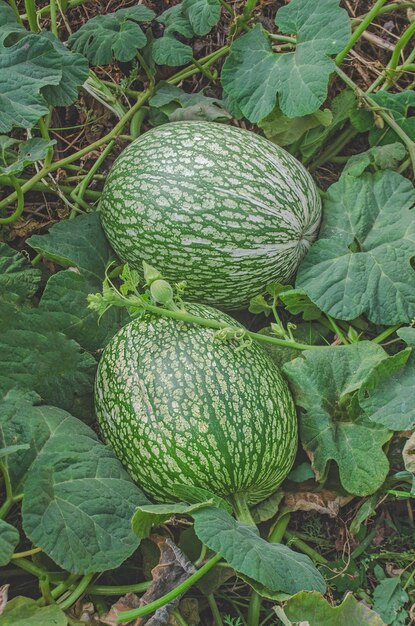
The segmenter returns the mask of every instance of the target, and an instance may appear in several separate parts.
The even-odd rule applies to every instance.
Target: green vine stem
[[[120,612],[117,618],[117,623],[125,623],[150,614],[157,610],[160,607],[164,606],[184,593],[209,571],[223,558],[217,554],[209,560],[198,570],[182,583],[165,595],[150,603],[140,608]]]
[[[48,167],[44,167],[35,175],[21,186],[21,190],[23,193],[31,189],[34,184],[40,181],[48,174],[73,162],[88,154],[94,150],[116,138],[127,123],[148,99],[151,95],[152,89],[145,89],[132,108],[128,111],[124,115],[109,133],[91,144],[72,154],[64,158],[54,162]],[[16,192],[11,194],[0,202],[0,210],[6,207],[17,198],[17,189]]]
[[[213,594],[208,594],[207,599],[216,626],[223,626],[223,623],[222,618],[219,611],[216,600]]]
[[[51,26],[51,30],[54,35],[58,38],[57,17],[57,11],[56,0],[50,0],[50,10]]]
[[[384,4],[386,3],[386,0],[377,0],[377,1],[371,10],[365,16],[362,21],[353,33],[352,36],[344,49],[336,56],[335,61],[337,65],[341,64],[349,52],[360,38],[363,33],[374,19],[376,18]]]
[[[231,499],[232,504],[235,516],[239,521],[254,527],[256,528],[256,525],[253,519],[248,506],[247,501],[245,496],[240,494],[235,494]],[[262,600],[261,596],[252,588],[248,609],[247,622],[247,626],[258,626],[259,623]]]
[[[398,0],[382,7],[378,13],[378,16],[392,11],[410,9],[410,8],[415,9],[415,3],[413,0],[407,1],[400,1]],[[363,20],[364,20],[367,14],[351,19],[352,27],[353,27],[359,24]]]
[[[70,194],[75,203],[82,206],[87,209],[89,208],[88,205],[85,206],[83,199],[88,186],[93,178],[95,174],[107,157],[112,150],[115,144],[115,139],[109,142],[95,162],[87,174],[77,186]],[[70,218],[74,218],[77,212],[75,208],[71,213]]]
[[[0,508],[0,519],[4,519],[14,502],[12,486],[8,469],[6,464],[2,461],[0,461],[0,471],[3,477],[6,495],[5,500],[3,504]]]
[[[126,297],[115,291],[112,295],[110,306],[115,306],[123,308],[138,308],[160,316],[168,317],[180,321],[198,325],[218,330],[234,330],[240,333],[242,328],[237,327],[231,328],[226,323],[190,314],[183,310],[173,310],[160,307],[149,303],[140,296],[132,296]],[[300,350],[319,349],[325,349],[326,346],[315,346],[308,344],[302,344],[295,341],[280,339],[246,330],[244,336],[263,343]],[[102,294],[94,294],[89,297],[90,304],[90,308],[97,310],[96,299],[102,299]],[[110,307],[106,306],[106,310]]]
[[[395,325],[390,327],[386,329],[377,336],[370,341],[373,343],[379,344],[381,343],[391,335],[395,333],[402,325],[403,324],[397,324]]]
[[[59,602],[59,607],[63,610],[70,608],[81,596],[85,594],[88,587],[92,579],[95,574],[94,573],[83,576],[81,580],[75,588],[70,594],[70,595],[61,602]]]
[[[246,2],[243,11],[243,21],[246,23],[251,17],[252,13],[255,8],[255,7],[258,2],[258,0],[246,0]]]
[[[143,107],[138,111],[137,111],[131,120],[130,125],[130,135],[135,139],[140,136],[141,131],[141,127],[144,120],[148,112],[148,107]]]
[[[414,35],[415,37],[415,22],[413,22],[405,31],[396,44],[390,60],[386,68],[386,79],[382,89],[387,89],[393,85],[396,70],[399,63],[401,53],[409,42]]]
[[[288,510],[283,510],[277,520],[273,527],[272,527],[267,540],[271,543],[281,543],[288,526],[290,519],[291,515]]]
[[[388,125],[400,138],[406,146],[410,157],[414,174],[415,174],[415,142],[411,140],[411,139],[397,123],[392,116],[383,109],[379,107],[377,103],[366,93],[355,84],[353,80],[348,77],[340,68],[336,68],[336,71],[340,78],[355,92],[356,96],[364,102],[372,110],[376,111]]]
[[[284,534],[284,538],[286,539],[288,544],[293,545],[299,549],[302,552],[311,558],[314,562],[326,565],[329,561],[324,557],[322,556],[315,550],[302,540],[297,537],[295,533],[287,530]]]
[[[42,552],[42,548],[36,547],[34,548],[20,552],[15,552],[11,557],[11,559],[24,558],[30,556],[32,556],[40,552]]]
[[[143,593],[150,587],[151,583],[150,581],[146,581],[138,583],[129,585],[112,586],[102,585],[89,585],[86,591],[86,593],[98,596],[115,595],[124,595],[128,593]]]
[[[75,8],[80,5],[84,4],[89,0],[70,0],[67,3],[67,7],[63,10]],[[48,5],[43,7],[37,12],[40,18],[46,16],[50,14],[50,5]],[[20,14],[20,19],[29,21],[29,16],[27,11],[26,2],[25,3],[26,13],[21,15]],[[66,3],[62,3],[63,5]]]
[[[9,0],[9,4],[13,10],[14,13],[17,21],[21,26],[23,23],[23,22],[20,16],[18,8],[16,3],[15,0]]]
[[[14,212],[9,216],[4,218],[0,218],[0,224],[10,224],[18,220],[21,216],[23,212],[24,208],[24,196],[23,189],[17,179],[13,175],[9,175],[9,179],[12,186],[14,187],[17,200],[17,206]]]
[[[33,32],[39,32],[39,27],[37,21],[37,17],[36,4],[35,0],[24,0],[25,10],[26,8],[26,14],[29,25],[30,30]]]

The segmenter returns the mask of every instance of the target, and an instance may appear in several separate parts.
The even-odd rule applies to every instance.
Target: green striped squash
[[[290,470],[296,452],[297,428],[294,404],[287,385],[279,371],[259,345],[251,344],[238,351],[235,340],[217,340],[215,330],[154,315],[147,314],[123,327],[107,346],[100,361],[96,378],[95,399],[97,419],[105,439],[110,444],[133,478],[148,495],[159,501],[175,500],[170,486],[177,484],[201,487],[223,496],[235,494],[244,495],[250,503],[262,500],[275,490]],[[235,321],[225,314],[205,305],[187,304],[187,312],[235,325]]]
[[[170,283],[186,279],[188,285],[187,298],[227,309],[236,309],[246,306],[251,298],[264,290],[267,284],[276,281],[285,283],[290,280],[317,234],[321,213],[321,202],[313,181],[303,166],[287,152],[257,134],[230,126],[214,123],[192,121],[170,123],[153,129],[132,142],[116,160],[106,180],[100,204],[103,227],[111,244],[121,259],[140,271],[144,260],[156,267]]]

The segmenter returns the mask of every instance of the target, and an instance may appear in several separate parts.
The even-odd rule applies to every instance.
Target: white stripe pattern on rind
[[[306,169],[287,152],[254,133],[221,124],[198,122],[176,122],[157,127],[137,139],[118,157],[107,179],[101,199],[100,208],[104,229],[112,245],[122,260],[140,271],[143,259],[160,269],[167,279],[174,282],[185,278],[188,284],[187,297],[227,308],[239,308],[246,305],[251,297],[261,292],[272,281],[286,282],[291,279],[304,255],[317,235],[321,214],[321,202],[316,188]]]
[[[173,483],[190,484],[206,488],[220,495],[244,493],[251,502],[259,501],[273,492],[288,473],[296,453],[297,431],[295,408],[286,383],[276,367],[261,347],[255,344],[238,351],[234,341],[217,341],[213,329],[181,323],[171,319],[148,315],[125,326],[113,339],[105,350],[99,365],[96,382],[96,413],[102,432],[137,483],[152,497],[162,501],[174,499],[171,489]],[[188,312],[235,325],[235,320],[216,310],[202,305],[188,304]]]

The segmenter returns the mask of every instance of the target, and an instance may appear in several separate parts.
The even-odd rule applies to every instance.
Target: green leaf
[[[41,278],[41,272],[31,266],[27,259],[23,254],[0,242],[0,301],[5,300],[9,302],[22,303],[33,296],[38,289]]]
[[[300,433],[302,443],[311,460],[317,480],[324,481],[327,475],[329,462],[334,460],[339,469],[341,483],[347,492],[357,495],[367,495],[374,492],[385,480],[389,467],[388,460],[381,447],[391,438],[391,432],[369,421],[364,415],[352,394],[359,389],[375,366],[387,356],[381,347],[368,341],[363,341],[351,345],[318,349],[303,352],[302,356],[284,365],[284,371],[290,380],[296,403],[304,410],[300,418]]]
[[[97,289],[97,282],[90,282],[86,276],[70,270],[58,272],[49,278],[39,304],[38,311],[48,314],[47,318],[51,329],[64,333],[68,337],[75,340],[85,349],[90,352],[95,352],[105,346],[128,318],[125,310],[112,307],[99,321],[97,313],[88,307],[87,297]]]
[[[58,408],[49,406],[36,406],[40,401],[39,395],[30,392],[14,389],[5,394],[1,402],[0,421],[0,446],[7,447],[16,444],[22,449],[7,457],[6,462],[12,484],[14,495],[22,494],[25,481],[34,461],[49,439],[56,433],[64,434],[71,431],[67,427],[69,419],[73,419],[69,413]],[[85,425],[86,432],[90,432]]]
[[[9,164],[3,160],[5,164],[4,166],[0,166],[0,173],[8,175],[13,174],[18,175],[26,166],[35,162],[43,160],[46,156],[50,147],[57,143],[55,139],[50,141],[40,138],[32,138],[25,142],[15,142],[19,144],[19,152],[15,161]]]
[[[152,504],[139,506],[135,511],[131,520],[133,532],[141,539],[147,538],[151,533],[152,528],[158,527],[163,524],[175,515],[190,515],[201,508],[214,506],[213,499],[202,503],[190,504],[181,502],[170,504]]]
[[[82,215],[75,219],[62,221],[54,225],[46,235],[34,235],[26,241],[36,252],[64,267],[76,267],[92,281],[102,283],[106,268],[114,255],[106,238],[101,225],[99,213],[95,212]]]
[[[0,518],[0,568],[8,564],[15,549],[19,542],[19,533],[15,527]]]
[[[10,132],[14,126],[26,128],[31,128],[38,120],[42,116],[48,113],[47,103],[41,93],[41,89],[46,86],[58,86],[62,78],[61,58],[55,52],[53,44],[45,38],[29,33],[7,48],[5,42],[7,30],[5,34],[0,26],[0,132]]]
[[[359,179],[346,174],[330,187],[324,202],[324,216],[318,241],[314,244],[302,263],[298,272],[296,286],[304,290],[313,302],[323,311],[338,319],[351,320],[365,313],[369,320],[377,324],[391,325],[400,322],[409,322],[415,315],[415,273],[410,262],[415,253],[415,219],[411,209],[415,201],[414,187],[409,180],[390,170],[386,170],[375,174],[364,173]]]
[[[0,322],[7,332],[0,335],[0,349],[2,356],[0,367],[0,392],[4,393],[17,386],[29,390],[37,392],[45,402],[67,410],[75,411],[86,418],[84,406],[76,408],[79,401],[83,401],[92,392],[96,366],[96,361],[90,354],[83,352],[78,344],[61,333],[50,328],[48,317],[41,314],[35,309],[18,311],[11,305],[3,303],[0,309]]]
[[[179,3],[163,12],[157,19],[157,21],[165,26],[164,33],[171,34],[177,33],[186,38],[191,38],[194,34],[193,28],[187,15],[183,9],[183,3]]]
[[[308,160],[317,152],[320,150],[328,137],[333,135],[334,131],[339,131],[349,119],[350,112],[356,103],[356,98],[353,92],[349,89],[345,89],[332,99],[331,103],[332,123],[328,126],[318,126],[307,131],[302,140],[300,146],[301,154]]]
[[[413,394],[415,386],[415,355],[413,349],[415,345],[415,329],[408,327],[409,334],[404,338],[410,348],[400,352],[379,363],[374,369],[359,391],[359,402],[368,419],[389,429],[398,431],[405,430],[412,430],[415,426],[415,408],[413,400]]]
[[[236,40],[232,45],[231,50],[222,70],[222,82],[224,89],[237,103],[244,115],[252,122],[260,122],[275,108],[277,94],[279,108],[289,118],[304,116],[315,112],[323,103],[326,98],[328,80],[335,67],[329,56],[338,52],[345,46],[350,36],[350,21],[346,11],[338,7],[338,0],[322,0],[317,3],[312,0],[292,0],[289,5],[280,8],[277,13],[276,24],[282,32],[297,34],[297,44],[294,52],[275,54],[272,50],[271,42],[260,25],[255,26],[248,34]]]
[[[196,35],[203,36],[207,34],[218,22],[220,18],[220,12],[221,6],[219,0],[184,0],[182,4],[183,8],[183,12],[187,15],[193,30]]]
[[[11,445],[0,449],[0,459],[1,459],[15,453],[20,451],[29,449],[29,445],[27,444],[20,444],[16,445]]]
[[[300,483],[315,478],[315,476],[310,464],[306,462],[304,462],[299,465],[293,469],[292,469],[287,478],[287,479],[291,481]]]
[[[222,508],[232,514],[232,508],[228,502],[221,497],[209,491],[209,490],[191,485],[177,484],[172,484],[171,489],[173,494],[182,500],[191,504],[203,504],[208,501],[212,501],[213,505],[218,508]]]
[[[3,29],[6,25],[13,26],[18,26],[16,21],[16,17],[14,12],[12,8],[4,0],[0,0],[0,24]]]
[[[68,106],[74,102],[78,96],[78,89],[84,83],[88,77],[89,69],[88,63],[83,55],[69,51],[53,34],[47,31],[43,31],[39,34],[52,43],[55,55],[59,59],[62,75],[58,84],[53,86],[46,85],[42,90],[42,95],[46,98],[47,102],[53,106]]]
[[[139,488],[135,486],[112,451],[98,440],[94,432],[77,419],[68,415],[63,428],[58,428],[53,435],[45,444],[34,462],[25,484],[22,512],[24,530],[29,539],[66,571],[81,574],[103,571],[117,567],[134,552],[140,542],[131,529],[131,517],[136,507],[148,501]]]
[[[383,109],[390,113],[393,118],[406,134],[415,142],[415,115],[408,117],[408,113],[411,108],[415,107],[415,92],[409,90],[399,93],[392,94],[385,91],[381,91],[371,95],[372,99]],[[384,145],[399,141],[401,141],[400,137],[386,123],[383,129],[377,127],[372,121],[370,126],[369,139],[370,146],[379,145]]]
[[[259,503],[251,509],[252,517],[256,524],[262,523],[271,519],[276,515],[279,509],[279,506],[285,495],[283,491],[277,491],[266,499]]]
[[[152,51],[154,60],[158,65],[179,66],[189,63],[193,57],[193,51],[191,47],[179,41],[170,34],[166,34],[162,37],[155,40],[152,47]]]
[[[210,121],[231,119],[230,115],[223,107],[223,102],[215,98],[206,97],[202,91],[192,94],[186,93],[181,89],[173,85],[161,81],[152,97],[149,101],[151,107],[150,112],[151,123],[156,126],[171,121],[194,120],[206,120]]]
[[[200,540],[211,549],[221,555],[235,570],[261,584],[273,591],[281,591],[291,594],[303,589],[325,591],[324,581],[312,562],[307,556],[299,554],[280,544],[270,544],[260,537],[256,528],[237,521],[223,509],[205,508],[193,513],[195,531]]]
[[[330,109],[318,110],[313,113],[293,119],[285,116],[277,105],[268,116],[258,123],[258,126],[263,129],[265,136],[273,142],[281,146],[289,145],[297,141],[310,129],[321,126],[326,127],[330,126],[333,120],[333,116]]]
[[[312,302],[303,289],[291,289],[280,294],[280,298],[286,308],[291,314],[296,315],[302,314],[302,318],[306,321],[318,320],[321,316],[321,312],[317,306]]]
[[[255,314],[264,314],[268,316],[272,311],[272,307],[268,303],[264,296],[261,294],[251,298],[249,305],[249,312]]]
[[[389,169],[396,170],[401,162],[406,157],[407,151],[405,147],[402,143],[397,142],[382,146],[375,146],[364,152],[350,157],[342,173],[347,173],[356,177],[360,176],[364,171],[370,167],[377,169]]]
[[[141,4],[104,15],[98,15],[89,20],[77,31],[70,36],[68,40],[69,46],[74,50],[84,55],[92,65],[103,65],[111,63],[114,58],[122,62],[132,61],[137,51],[146,45],[147,40],[138,23],[151,21],[155,17],[155,13],[151,9]]]
[[[0,618],[0,626],[30,626],[59,626],[66,626],[68,623],[66,615],[55,603],[44,607],[40,607],[35,600],[21,596],[17,596],[8,602]]]
[[[373,596],[374,603],[373,607],[379,614],[386,624],[404,624],[406,615],[402,609],[405,603],[409,601],[408,595],[401,585],[400,577],[386,578],[381,581],[374,591]]]
[[[295,595],[289,599],[284,609],[286,616],[293,622],[302,622],[306,621],[310,626],[363,626],[386,626],[379,615],[362,602],[357,601],[349,592],[340,605],[334,607],[329,604],[319,593],[303,591]]]

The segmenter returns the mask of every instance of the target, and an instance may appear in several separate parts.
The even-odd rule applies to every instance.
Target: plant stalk
[[[208,561],[198,570],[186,580],[171,591],[160,598],[142,607],[135,609],[120,612],[117,618],[117,623],[122,623],[134,620],[141,617],[151,614],[159,608],[164,606],[184,593],[201,578],[217,564],[222,557],[217,554]]]
[[[384,4],[386,3],[386,0],[377,0],[373,7],[365,16],[359,25],[353,33],[349,41],[343,50],[335,56],[335,61],[336,65],[340,65],[343,61],[349,52],[360,38],[363,33],[374,19],[376,18]]]

